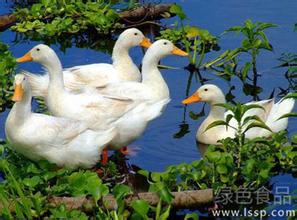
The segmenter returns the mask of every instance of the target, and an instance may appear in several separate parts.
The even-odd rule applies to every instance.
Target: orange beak
[[[24,56],[17,59],[16,58],[16,62],[20,63],[24,62],[28,62],[33,61],[33,59],[31,55],[31,52],[29,52],[24,55]]]
[[[172,49],[172,54],[180,56],[188,56],[188,53],[180,49],[175,46],[174,47],[173,51]]]
[[[17,102],[21,101],[23,97],[24,91],[21,84],[16,84],[15,86],[14,93],[12,99],[12,101]]]
[[[145,47],[143,48],[148,48],[153,44],[149,41],[151,40],[147,38],[144,38],[140,44],[140,46]]]
[[[194,94],[186,99],[185,99],[181,102],[186,105],[193,103],[195,103],[201,101],[201,99],[199,95],[197,94],[199,93],[194,93]]]

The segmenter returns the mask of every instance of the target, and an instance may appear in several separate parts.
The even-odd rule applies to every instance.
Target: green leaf
[[[264,111],[266,111],[264,107],[257,104],[247,104],[249,105],[244,105],[243,114],[247,112],[247,111],[251,109],[255,109],[259,108],[263,110]]]
[[[264,180],[265,178],[265,180],[269,178],[269,173],[270,169],[264,169],[260,170],[259,176],[260,175]]]
[[[191,220],[189,219],[194,220],[198,220],[199,218],[198,214],[194,213],[189,213],[185,215],[184,220]]]
[[[256,48],[257,48],[262,44],[262,40],[258,39],[256,39],[253,43],[253,47]]]
[[[223,183],[227,183],[229,180],[229,176],[225,175],[220,175],[220,179]]]
[[[174,198],[169,189],[167,186],[163,186],[160,190],[159,192],[160,198],[164,201],[168,203],[172,203],[171,202],[173,199]]]
[[[263,22],[259,23],[258,28],[257,26],[257,30],[262,31],[265,29],[278,27],[278,25],[270,23],[261,23]]]
[[[234,116],[232,114],[228,114],[226,117],[226,129],[227,131],[228,127],[230,121]]]
[[[292,143],[297,144],[297,134],[296,134],[292,136],[291,139]]]
[[[131,203],[131,207],[135,210],[133,211],[137,212],[142,218],[147,219],[148,219],[147,215],[149,210],[149,206],[148,202],[147,202],[143,200],[135,200]]]
[[[137,173],[142,175],[146,177],[147,179],[149,176],[150,172],[146,170],[139,170]]]
[[[279,120],[284,118],[293,117],[297,117],[297,112],[290,112],[292,113],[288,113],[283,115],[276,120]]]
[[[297,99],[297,93],[291,93],[287,95],[283,98],[285,99],[292,98]]]
[[[245,26],[250,30],[253,29],[254,26],[251,20],[249,19],[248,18],[245,22]]]
[[[247,126],[247,127],[244,131],[243,133],[247,132],[249,129],[256,127],[262,128],[267,130],[271,132],[273,131],[265,124],[265,123],[257,121],[258,122],[253,122]]]
[[[185,13],[183,11],[182,7],[180,5],[174,4],[173,4],[170,9],[169,11],[174,14],[175,14],[182,20],[186,19],[187,17]]]
[[[169,186],[167,186],[162,182],[157,182],[159,183],[155,183],[150,185],[150,190],[148,191],[153,192],[157,192],[159,195],[161,200],[166,202],[169,203],[172,201],[173,197],[173,196],[170,191],[168,187]]]
[[[224,31],[225,32],[237,32],[241,31],[242,27],[240,26],[234,26]]]
[[[28,187],[33,188],[36,186],[42,181],[40,177],[39,176],[35,176],[31,178],[25,178],[23,181],[24,185]]]
[[[216,121],[215,121],[208,125],[204,132],[205,132],[210,129],[214,127],[221,126],[226,126],[227,128],[228,125],[229,124],[222,120],[218,120]]]
[[[228,169],[224,164],[221,164],[217,165],[216,169],[219,174],[227,174],[228,173]]]
[[[116,199],[123,198],[127,195],[131,193],[132,193],[132,191],[130,187],[126,185],[121,184],[117,184],[113,189],[113,193],[116,198]]]
[[[256,162],[255,159],[250,159],[246,161],[245,169],[248,175],[249,174],[250,175],[254,170],[254,166]]]
[[[262,120],[258,117],[260,116],[254,115],[250,116],[245,117],[243,123],[242,121],[242,125],[246,125],[248,122],[253,121],[257,121],[262,122]]]
[[[209,159],[210,162],[215,162],[219,160],[221,156],[221,153],[217,151],[212,151],[214,152],[206,152],[205,156]]]
[[[186,36],[188,39],[191,39],[196,37],[200,35],[200,29],[197,27],[191,26],[187,26],[189,27],[185,28]]]
[[[166,210],[166,211],[161,214],[159,218],[156,219],[158,220],[167,220],[170,214],[171,206],[172,205],[169,205]]]
[[[251,67],[251,63],[250,62],[246,62],[241,72],[242,80],[245,80],[247,78],[248,74],[249,71]]]

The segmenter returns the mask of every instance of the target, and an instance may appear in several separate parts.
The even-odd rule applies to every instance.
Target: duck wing
[[[268,99],[270,100],[256,101],[246,103],[245,105],[257,105],[261,107],[262,108],[252,108],[247,111],[244,115],[242,119],[242,123],[247,117],[254,116],[256,116],[262,120],[264,123],[267,119],[270,111],[271,111],[274,101],[273,99]],[[250,129],[245,133],[245,134],[247,138],[251,138],[259,135],[259,132],[263,130],[262,128],[255,127]],[[229,123],[229,125],[237,129],[238,128],[238,124],[236,120],[233,118],[232,118]],[[233,114],[229,109],[225,114],[225,119],[229,114],[233,115]],[[251,122],[252,124],[252,120],[246,124],[243,128],[243,131]]]
[[[104,131],[95,131],[88,129],[86,124],[79,121],[63,118],[47,116],[39,114],[34,114],[33,119],[36,123],[36,120],[42,128],[41,132],[36,135],[38,154],[42,157],[60,166],[65,166],[69,168],[82,167],[90,167],[99,161],[100,154],[103,149],[111,140],[115,135],[115,129],[112,128]]]
[[[144,84],[136,82],[122,82],[120,83],[112,83],[107,86],[103,88],[99,89],[100,93],[106,95],[111,95],[120,97],[133,100],[141,100],[146,101],[144,100],[149,100],[150,96],[151,90],[147,88]]]
[[[295,104],[295,99],[291,98],[285,99],[287,98],[283,98],[278,102],[273,104],[271,110],[267,116],[267,118],[265,122],[267,126],[271,129],[273,133],[277,133],[278,132],[286,129],[288,125],[288,117],[280,119],[280,118],[286,114],[290,113],[293,109]],[[272,133],[264,129],[262,129],[261,136],[268,136]]]
[[[110,64],[101,63],[99,64],[93,64],[78,66],[73,67],[65,69],[63,72],[64,76],[65,87],[69,89],[70,90],[74,90],[81,89],[85,87],[98,88],[104,87],[109,83],[118,82],[119,80],[117,77],[117,73],[114,67]]]
[[[114,68],[111,64],[105,64],[92,64],[72,67],[68,68],[63,71],[64,83],[66,89],[77,92],[82,91],[87,87],[92,88],[102,88],[106,86],[110,83],[114,83],[119,81],[116,70]],[[22,74],[26,75],[28,79],[30,86],[32,90],[32,95],[34,96],[47,97],[47,92],[49,81],[49,75],[46,69],[43,74],[37,74],[26,71],[22,71]]]

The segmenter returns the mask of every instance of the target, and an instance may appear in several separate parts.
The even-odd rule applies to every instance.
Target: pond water
[[[175,2],[181,5],[189,18],[186,22],[208,30],[214,35],[219,35],[226,29],[232,26],[242,24],[248,17],[254,21],[272,22],[279,25],[279,28],[270,29],[267,34],[274,48],[274,52],[265,52],[261,54],[258,63],[258,69],[261,74],[259,85],[264,89],[260,96],[263,100],[268,98],[273,89],[277,89],[275,95],[280,92],[279,88],[288,88],[289,84],[284,75],[285,69],[273,68],[279,64],[277,60],[283,52],[297,52],[297,32],[292,31],[297,20],[296,12],[297,6],[297,1],[287,0],[278,1],[258,0],[241,1],[235,0],[222,1],[218,0],[185,0],[171,1],[167,2]],[[150,171],[162,171],[169,165],[192,161],[201,158],[195,139],[196,131],[202,119],[195,121],[188,116],[189,111],[200,112],[202,104],[193,105],[188,107],[184,123],[184,107],[180,102],[186,97],[186,89],[189,72],[183,69],[188,63],[186,58],[172,56],[163,60],[162,64],[178,67],[178,70],[162,70],[162,74],[167,82],[171,92],[171,101],[163,115],[149,125],[144,135],[131,145],[141,148],[137,155],[130,158],[130,162]],[[51,45],[55,50],[60,58],[64,67],[69,67],[77,65],[100,62],[110,62],[110,55],[103,52],[75,47],[67,48],[64,52],[59,49],[59,45]],[[233,84],[236,89],[232,92],[236,101],[245,102],[251,101],[251,97],[245,96],[241,89],[242,83],[235,79],[229,82],[217,77],[212,72],[202,72],[202,76],[211,80],[210,82],[219,85],[226,93]],[[18,58],[39,42],[23,41],[14,44],[15,33],[7,31],[0,35],[1,40],[9,44],[13,53]],[[212,53],[206,56],[206,60],[217,55],[226,49],[231,49],[240,45],[240,37],[233,34],[229,34],[222,37],[220,41],[221,51]],[[181,138],[173,138],[179,130],[182,123],[189,124],[189,132]],[[35,63],[22,64],[20,68],[35,72],[41,72],[41,67]],[[142,51],[139,47],[131,50],[131,55],[137,64],[141,63]],[[274,178],[274,183],[291,182],[296,187],[296,181],[287,175],[280,178]],[[297,133],[297,119],[291,118],[288,129],[290,133]],[[9,13],[9,5],[4,0],[0,0],[0,14]],[[0,139],[4,137],[3,127],[7,112],[0,114]],[[199,87],[200,83],[194,79],[189,93],[191,93]],[[174,20],[170,19],[162,22],[170,24]],[[297,111],[297,104],[293,110]]]

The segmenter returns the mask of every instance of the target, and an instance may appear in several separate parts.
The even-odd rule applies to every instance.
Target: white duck
[[[137,138],[142,134],[149,122],[159,116],[162,112],[166,105],[170,100],[169,89],[158,68],[159,61],[166,56],[173,54],[181,56],[187,56],[188,54],[174,46],[173,43],[167,40],[158,40],[151,45],[144,56],[142,64],[142,73],[143,79],[141,83],[137,82],[125,82],[109,84],[108,86],[99,91],[104,94],[120,96],[136,102],[139,101],[143,104],[128,113],[124,120],[121,120],[118,125],[118,134],[112,141],[109,148],[117,149],[123,146],[126,146]]]
[[[108,129],[124,119],[126,119],[126,113],[136,108],[137,113],[139,108],[138,105],[142,105],[141,103],[133,100],[112,95],[102,95],[95,89],[82,92],[75,92],[66,90],[64,84],[62,66],[58,57],[52,49],[46,45],[40,44],[31,49],[27,54],[17,60],[17,62],[21,62],[34,61],[39,63],[47,69],[49,76],[49,80],[47,96],[45,98],[49,111],[55,116],[63,117],[85,121],[91,129]],[[107,158],[107,152],[103,151],[103,164],[106,164]],[[125,155],[128,152],[122,151]]]
[[[126,30],[122,33],[120,35],[114,46],[112,56],[113,64],[102,63],[83,65],[65,69],[63,72],[65,88],[77,91],[89,87],[103,87],[109,83],[121,81],[135,81],[140,82],[141,76],[139,69],[134,63],[129,54],[129,50],[133,47],[141,45],[140,46],[148,48],[151,44],[149,39],[146,38],[141,31],[135,28],[131,28]],[[40,75],[26,72],[28,79],[32,88],[33,95],[45,97],[47,94],[47,90],[49,82],[49,75],[47,74]]]
[[[26,78],[22,73],[15,76],[15,90],[13,100],[16,102],[8,115],[5,126],[5,130],[7,138],[10,143],[12,148],[29,158],[36,161],[37,160],[45,159],[60,166],[64,166],[69,168],[84,167],[93,167],[99,160],[101,151],[109,142],[115,134],[115,130],[112,128],[105,131],[95,131],[88,129],[86,124],[80,121],[41,114],[31,112],[31,99],[32,99],[30,86]]]
[[[46,100],[49,111],[55,116],[65,117],[73,119],[78,119],[88,123],[89,126],[94,129],[107,129],[110,127],[111,123],[117,120],[121,117],[128,111],[135,107],[135,103],[130,100],[120,98],[115,96],[111,97],[104,96],[95,91],[91,91],[80,93],[74,93],[65,89],[64,85],[61,62],[55,52],[48,46],[41,44],[36,46],[21,58],[17,59],[17,62],[35,61],[41,64],[48,70],[49,76],[48,94]]]
[[[215,105],[221,103],[225,103],[225,97],[223,93],[220,88],[215,85],[207,84],[202,86],[191,96],[183,101],[183,104],[189,104],[197,102],[207,102],[210,106],[210,113],[200,126],[198,130],[196,135],[196,139],[201,143],[208,144],[217,144],[219,140],[229,137],[234,137],[236,130],[229,127],[226,130],[226,126],[218,126],[205,130],[209,125],[215,121],[221,120],[225,120],[227,115],[232,113],[229,111],[225,112],[225,108]],[[258,137],[267,137],[271,135],[271,132],[276,133],[287,128],[288,122],[288,118],[278,119],[285,114],[291,112],[293,108],[295,103],[295,99],[283,99],[276,103],[275,104],[273,99],[247,103],[245,105],[254,104],[258,105],[264,108],[254,108],[247,111],[244,116],[243,120],[248,116],[257,115],[271,130],[271,131],[261,128],[253,128],[249,130],[245,133],[245,137],[250,139]],[[233,127],[237,128],[238,125],[234,118],[228,123]]]

